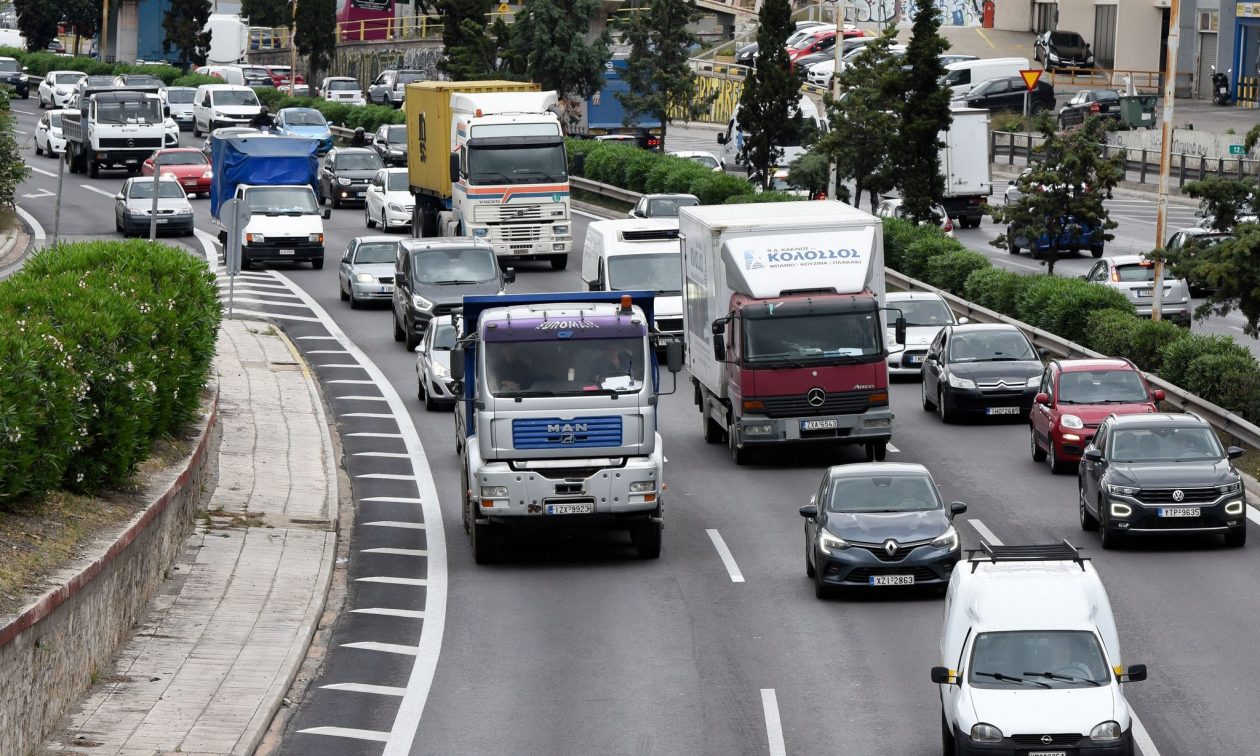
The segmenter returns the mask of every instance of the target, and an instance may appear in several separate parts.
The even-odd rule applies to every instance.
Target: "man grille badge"
[[[823,405],[826,399],[826,395],[823,389],[816,387],[809,390],[806,395],[806,399],[809,405],[813,407],[819,407]]]
[[[894,555],[898,549],[898,545],[896,541],[892,539],[888,539],[883,544],[883,548],[890,557]]]
[[[1053,737],[1048,734],[1041,736],[1040,740],[1043,744],[1048,745],[1053,742]]]
[[[1185,495],[1183,491],[1179,489],[1173,491],[1172,495],[1173,501],[1180,502],[1184,500]]]

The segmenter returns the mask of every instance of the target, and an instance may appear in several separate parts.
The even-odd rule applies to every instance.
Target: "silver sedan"
[[[450,370],[451,351],[456,344],[456,330],[452,316],[445,315],[433,318],[420,344],[416,347],[417,359],[416,366],[418,398],[422,400],[427,410],[433,411],[441,407],[454,407],[456,402]]]
[[[349,301],[351,308],[357,309],[366,301],[388,301],[393,297],[396,254],[399,248],[397,237],[375,235],[359,237],[352,239],[341,259],[338,276],[339,280],[339,294],[342,301]]]

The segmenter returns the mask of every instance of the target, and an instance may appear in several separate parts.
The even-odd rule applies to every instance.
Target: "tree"
[[[1257,184],[1253,179],[1228,179],[1215,177],[1187,183],[1183,188],[1183,193],[1189,196],[1200,200],[1200,206],[1206,217],[1211,218],[1211,227],[1217,231],[1231,231],[1241,216],[1255,215]]]
[[[918,222],[928,222],[931,218],[931,207],[941,201],[945,189],[939,162],[939,133],[948,129],[952,119],[950,112],[950,91],[939,83],[945,72],[940,57],[950,46],[940,34],[941,13],[935,0],[914,0],[914,20],[904,62],[909,68],[903,75],[905,98],[901,110],[902,117],[898,143],[893,151],[897,158],[897,178],[908,217]]]
[[[0,91],[0,207],[14,208],[16,199],[16,190],[29,177],[31,170],[25,163],[25,158],[15,135],[14,124],[7,91]]]
[[[524,74],[523,63],[518,62],[514,65],[509,50],[512,28],[503,21],[502,17],[496,17],[492,24],[487,24],[487,19],[494,6],[493,0],[442,0],[444,57],[438,68],[455,80],[479,80],[500,77],[513,71]]]
[[[661,122],[661,145],[665,144],[668,122],[672,115],[692,120],[707,110],[717,93],[708,98],[700,96],[696,75],[689,63],[689,47],[698,42],[698,37],[687,28],[700,19],[703,12],[686,0],[632,0],[623,7],[627,17],[621,25],[624,41],[631,47],[624,78],[629,90],[616,95],[626,111],[627,124],[638,115],[646,115]]]
[[[25,39],[29,51],[44,51],[57,33],[57,29],[61,14],[60,6],[40,0],[14,0],[14,9],[18,17],[17,21],[19,29]]]
[[[307,82],[319,82],[319,73],[327,70],[331,62],[336,43],[336,0],[299,0],[296,12],[294,38],[298,51],[307,57],[308,68],[307,75]]]
[[[746,75],[738,106],[740,127],[745,134],[739,156],[750,168],[750,178],[767,189],[775,167],[784,154],[783,145],[796,143],[800,136],[801,124],[800,106],[802,72],[793,67],[785,48],[787,38],[795,31],[789,0],[764,0],[760,11],[757,38],[758,49],[753,69]]]
[[[1201,320],[1211,315],[1225,316],[1237,309],[1245,318],[1243,332],[1254,339],[1260,337],[1260,223],[1244,222],[1232,227],[1232,236],[1212,244],[1192,244],[1173,250],[1157,251],[1167,262],[1172,275],[1187,280],[1194,280],[1210,292],[1205,302],[1196,308],[1195,318]]]
[[[191,63],[205,63],[205,53],[210,43],[210,31],[204,31],[211,11],[211,0],[173,0],[161,23],[165,32],[162,44],[163,52],[169,52],[173,49],[178,50],[181,67],[187,73]]]
[[[282,27],[286,28],[290,26],[292,18],[291,5],[285,0],[242,0],[240,16],[248,19],[251,26],[277,28]]]
[[[839,85],[843,93],[838,103],[830,94],[823,96],[831,129],[820,141],[815,149],[836,163],[837,180],[852,179],[855,185],[854,205],[860,207],[862,191],[868,191],[873,212],[880,194],[894,186],[891,152],[899,125],[898,105],[901,100],[901,59],[887,52],[897,32],[892,26],[879,38],[864,46],[863,50],[839,76]]]
[[[788,181],[789,185],[795,188],[805,190],[811,199],[825,194],[829,180],[829,165],[825,156],[819,153],[810,151],[803,154],[789,164]]]
[[[1033,241],[1046,236],[1050,241],[1044,263],[1052,276],[1060,251],[1059,244],[1062,239],[1075,239],[1086,234],[1101,234],[1105,242],[1115,238],[1108,231],[1117,227],[1102,202],[1123,176],[1125,159],[1123,153],[1104,159],[1101,152],[1103,126],[1101,118],[1091,116],[1081,128],[1056,133],[1052,128],[1042,132],[1045,142],[1033,148],[1033,160],[1016,181],[1021,196],[1009,205],[992,207],[991,211],[995,221],[1008,224],[1006,230],[991,243],[999,247],[1012,245],[1016,235]]]
[[[99,32],[102,8],[102,4],[96,0],[65,0],[64,7],[64,21],[73,27],[75,36],[72,52],[77,54],[79,49],[79,43],[81,39],[92,39]]]
[[[600,8],[600,0],[530,0],[515,17],[509,45],[510,57],[516,65],[520,65],[531,81],[538,83],[545,90],[556,90],[561,97],[585,98],[598,91],[602,83],[604,66],[610,57],[609,45],[612,40],[607,30],[589,44],[584,38]]]

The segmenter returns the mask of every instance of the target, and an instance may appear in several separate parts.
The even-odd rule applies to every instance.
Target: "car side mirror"
[[[1164,390],[1160,389],[1154,389],[1152,392],[1152,396],[1153,400],[1157,402],[1161,402],[1165,400],[1166,394]]]
[[[723,334],[714,334],[713,351],[715,360],[723,363],[726,359],[726,349]]]
[[[1050,405],[1050,398],[1048,394],[1044,392],[1040,392],[1034,397],[1034,402],[1041,405]]]
[[[121,193],[119,193],[115,195],[115,199],[120,200],[124,199],[124,195]]]
[[[508,267],[503,270],[503,278],[505,284],[510,284],[514,283],[515,279],[515,273],[514,268]]]
[[[325,208],[322,213],[322,219],[331,219],[331,208]]]
[[[950,513],[951,517],[965,513],[967,510],[967,504],[960,501],[955,501],[950,504]]]
[[[456,346],[451,350],[450,361],[450,370],[451,376],[454,381],[462,382],[464,378],[465,358],[464,348],[460,346]]]
[[[1044,347],[1038,347],[1037,352],[1041,358],[1048,357],[1050,353],[1048,349]]]
[[[170,118],[170,109],[169,105],[163,105],[163,112],[164,118]]]
[[[969,324],[972,320],[969,318],[964,316],[957,319],[958,324],[962,325]]]
[[[906,336],[907,322],[904,316],[898,316],[895,321],[895,342],[900,345],[905,345],[906,341]]]
[[[815,519],[818,515],[818,509],[816,505],[812,504],[800,507],[799,512],[800,516],[810,519]]]
[[[1147,680],[1147,667],[1143,664],[1135,664],[1129,666],[1125,674],[1119,677],[1121,682],[1135,682]]]
[[[683,364],[683,342],[676,340],[672,340],[666,346],[666,362],[668,371],[672,373],[677,373],[681,371]]]
[[[1227,451],[1227,457],[1232,460],[1241,457],[1246,451],[1242,448],[1234,446],[1230,446]]]
[[[727,137],[725,133],[719,133],[716,137],[717,144],[721,145],[725,145],[728,141]]]
[[[459,153],[451,153],[449,160],[449,168],[450,180],[453,182],[457,182],[459,178]]]
[[[931,670],[931,681],[936,684],[957,684],[957,675],[952,673],[947,667],[933,667]]]
[[[1092,462],[1103,462],[1103,453],[1097,448],[1090,447],[1085,450],[1082,456],[1086,460]]]

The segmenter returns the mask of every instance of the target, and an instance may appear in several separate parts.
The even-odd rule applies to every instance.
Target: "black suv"
[[[407,127],[401,124],[381,125],[373,136],[370,144],[371,148],[376,151],[386,165],[407,167]]]
[[[1101,529],[1103,549],[1116,549],[1126,537],[1156,533],[1222,533],[1227,546],[1238,547],[1245,545],[1247,517],[1246,494],[1240,475],[1230,462],[1244,452],[1236,446],[1224,450],[1210,425],[1195,414],[1162,414],[1108,416],[1084,452],[1078,475],[1078,509],[1083,530]]]
[[[392,305],[394,340],[405,343],[409,352],[419,344],[432,318],[461,310],[464,295],[493,295],[503,293],[505,285],[514,282],[513,268],[501,269],[492,246],[486,240],[466,238],[443,239],[409,239],[402,241],[396,259]]]
[[[1002,110],[1023,111],[1024,99],[1027,88],[1021,76],[991,78],[976,84],[964,95],[954,101],[954,105],[996,111]],[[1053,109],[1055,105],[1055,94],[1053,84],[1041,78],[1030,95],[1029,110],[1034,113]]]
[[[0,84],[13,87],[17,95],[23,99],[29,99],[30,86],[25,67],[17,60],[10,57],[0,57]]]
[[[318,176],[318,183],[321,204],[330,199],[333,208],[339,208],[344,202],[364,202],[367,188],[371,180],[384,165],[380,157],[374,150],[366,148],[335,148],[326,154],[321,164]]]

